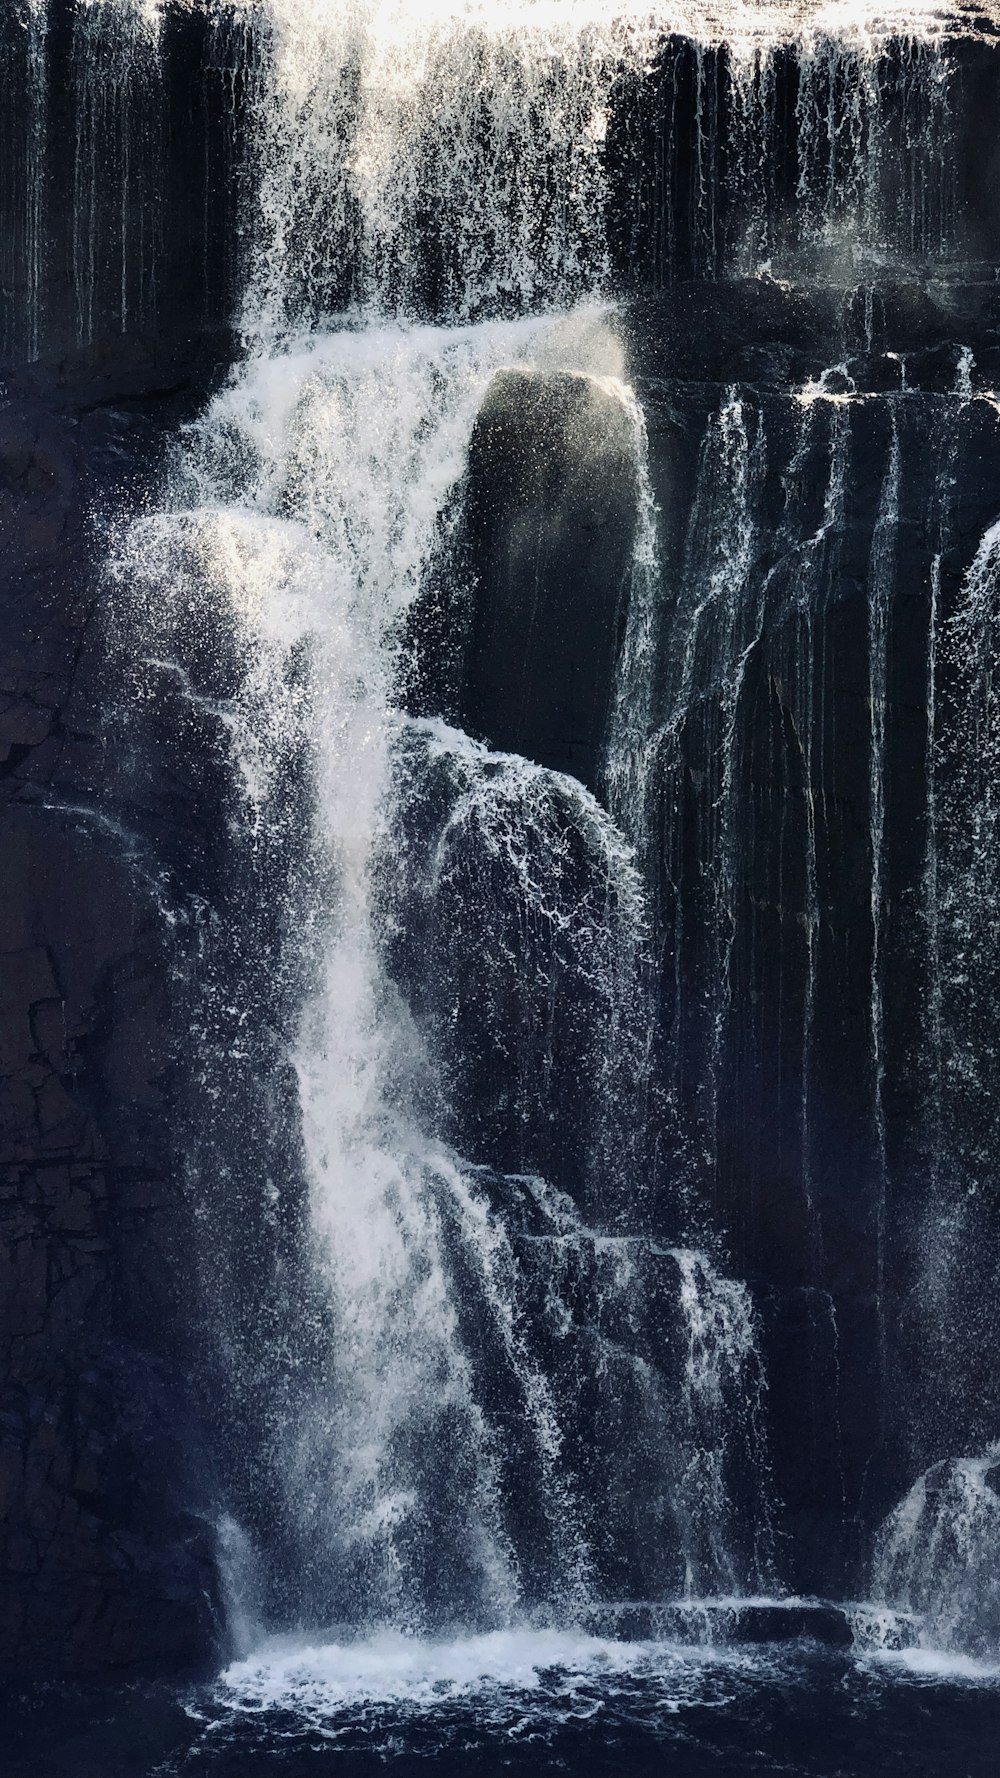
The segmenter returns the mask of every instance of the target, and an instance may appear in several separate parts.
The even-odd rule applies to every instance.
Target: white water
[[[568,1672],[597,1671],[607,1675],[628,1671],[654,1656],[654,1648],[597,1638],[573,1631],[509,1630],[452,1641],[426,1642],[387,1633],[371,1642],[266,1648],[227,1669],[222,1680],[227,1690],[243,1704],[295,1706],[322,1716],[339,1708],[373,1702],[392,1701],[434,1709],[460,1698],[495,1687],[534,1691],[539,1688],[543,1671],[561,1667]]]
[[[684,1371],[684,1418],[691,1454],[686,1464],[680,1492],[681,1512],[687,1517],[685,1598],[704,1596],[707,1580],[714,1590],[737,1595],[751,1576],[735,1562],[731,1541],[732,1508],[728,1496],[727,1455],[737,1442],[755,1469],[757,1487],[767,1491],[766,1450],[762,1427],[766,1379],[757,1349],[752,1300],[745,1284],[719,1278],[703,1254],[674,1250],[681,1280],[680,1300],[689,1338]],[[774,1577],[774,1549],[769,1521],[765,1515],[754,1529],[752,1576],[758,1585]],[[692,1560],[693,1549],[698,1549],[697,1567]]]
[[[162,664],[189,617],[190,586],[230,606],[244,678],[238,698],[219,711],[251,825],[281,831],[283,771],[299,746],[307,748],[314,806],[309,895],[297,942],[313,974],[295,1048],[315,1262],[333,1316],[326,1358],[280,1454],[284,1488],[313,1593],[352,1621],[419,1628],[449,1615],[482,1626],[512,1622],[525,1601],[543,1599],[559,1613],[581,1607],[637,1534],[624,1477],[609,1471],[603,1495],[574,1452],[617,1413],[624,1442],[650,1474],[644,1539],[659,1539],[690,1587],[732,1590],[762,1571],[752,1542],[731,1527],[731,1463],[760,1464],[752,1309],[743,1287],[722,1280],[704,1255],[678,1256],[667,1274],[639,1239],[616,1244],[534,1188],[533,1234],[520,1242],[516,1200],[462,1163],[435,1131],[436,1060],[385,967],[382,931],[398,799],[412,796],[428,767],[445,767],[452,809],[434,842],[422,893],[433,905],[470,853],[485,881],[477,902],[475,873],[462,887],[488,918],[499,868],[520,973],[534,960],[545,987],[558,944],[567,991],[588,980],[603,1009],[590,1062],[595,1162],[602,1156],[603,1106],[624,1116],[647,1071],[648,1013],[641,997],[647,926],[643,894],[627,843],[583,787],[514,757],[493,755],[442,724],[403,724],[393,702],[401,631],[461,473],[477,410],[497,368],[566,366],[582,348],[593,358],[600,330],[554,319],[437,330],[385,324],[324,333],[254,357],[193,431],[184,468],[186,503],[133,529],[133,564],[158,593],[156,652]],[[683,1380],[645,1354],[651,1331],[667,1319],[672,1292],[689,1342]],[[491,1348],[510,1410],[484,1395],[479,1347]],[[568,837],[589,861],[581,891],[560,856]],[[532,1497],[533,1547],[518,1547],[517,1516]],[[617,1214],[608,1170],[602,1215]],[[626,1209],[641,1219],[641,1180]]]
[[[262,217],[246,324],[267,334],[301,314],[321,315],[349,300],[378,311],[432,307],[453,317],[558,304],[605,287],[610,272],[604,151],[615,90],[624,77],[650,74],[669,34],[682,34],[696,45],[694,165],[690,197],[694,270],[713,275],[733,250],[750,268],[792,244],[847,263],[862,241],[867,253],[894,244],[913,252],[939,253],[949,245],[955,200],[949,185],[947,64],[939,21],[930,10],[904,18],[911,58],[887,86],[878,56],[902,18],[864,7],[706,8],[626,2],[612,9],[584,0],[442,0],[417,7],[400,0],[356,0],[332,9],[297,0],[268,0],[256,147],[262,171]],[[776,54],[791,41],[797,45],[796,178],[787,197],[772,188],[781,130],[776,109]],[[706,50],[725,42],[731,121],[725,146],[719,140],[717,98]],[[748,217],[744,238],[727,247],[716,219],[725,188]],[[667,271],[673,271],[674,210],[667,206]],[[427,266],[428,193],[433,193],[434,251]],[[790,239],[781,213],[789,201],[796,217]],[[940,165],[923,152],[926,140],[939,144]],[[670,133],[668,162],[684,151]]]
[[[916,1662],[950,1656],[958,1662],[1000,1664],[1000,1509],[998,1451],[979,1457],[944,1461],[921,1476],[882,1527],[876,1545],[873,1590],[875,1600],[912,1615],[918,1625]]]
[[[483,1593],[502,1611],[517,1597],[517,1583],[499,1516],[494,1455],[456,1329],[436,1193],[451,1191],[459,1217],[482,1218],[465,1179],[420,1128],[419,1101],[426,1058],[381,963],[371,904],[373,851],[387,824],[393,638],[415,592],[445,498],[459,476],[476,411],[494,368],[524,359],[550,329],[521,324],[450,334],[392,328],[340,333],[305,342],[294,354],[256,360],[200,425],[201,465],[195,460],[197,505],[153,523],[139,541],[155,577],[164,575],[173,548],[193,552],[216,597],[229,599],[245,640],[248,675],[240,703],[237,757],[256,820],[268,821],[280,789],[267,775],[288,737],[308,727],[316,811],[313,849],[320,888],[309,913],[318,926],[318,975],[302,1018],[296,1058],[318,1263],[328,1272],[340,1330],[330,1401],[305,1420],[285,1463],[298,1517],[327,1559],[365,1571],[366,1610],[376,1597],[387,1620],[412,1617],[420,1601],[408,1595],[400,1544],[424,1503],[398,1483],[392,1449],[410,1439],[432,1447],[458,1439],[467,1456],[466,1508],[451,1531]],[[236,442],[255,465],[252,479],[234,502],[214,486],[209,462]],[[541,1380],[531,1376],[540,1446],[551,1443]],[[310,657],[306,680],[287,681],[292,656],[303,647]]]
[[[934,259],[953,244],[955,204],[949,140],[949,37],[967,28],[961,8],[945,21],[935,5],[769,4],[570,0],[390,0],[212,0],[204,63],[233,104],[234,142],[244,87],[248,105],[243,323],[248,334],[267,338],[352,306],[370,315],[431,314],[458,320],[560,307],[608,288],[614,252],[608,237],[609,139],[613,158],[622,85],[655,77],[662,82],[666,204],[656,223],[658,248],[639,231],[632,245],[640,261],[661,254],[657,276],[708,275],[807,255],[850,283],[857,258],[904,250]],[[174,249],[164,237],[165,92],[160,44],[166,0],[79,0],[74,9],[67,103],[74,146],[70,231],[77,346],[87,348],[108,331],[146,335],[157,325],[157,286]],[[26,120],[16,198],[31,355],[46,347],[47,237],[60,227],[57,169],[48,162],[48,0],[27,0]],[[798,61],[792,170],[787,187],[774,183],[784,128],[780,56],[790,44]],[[895,64],[886,50],[900,32],[910,48]],[[693,92],[685,89],[687,54],[693,57]]]
[[[592,1635],[575,1626],[559,1631],[523,1625],[515,1629],[453,1640],[425,1641],[388,1634],[362,1642],[334,1639],[321,1643],[270,1642],[248,1659],[231,1665],[220,1678],[215,1699],[225,1718],[277,1709],[288,1712],[318,1738],[337,1743],[345,1723],[387,1706],[392,1715],[444,1717],[457,1706],[473,1704],[478,1725],[493,1723],[515,1738],[563,1722],[585,1722],[600,1714],[608,1688],[623,1701],[631,1688],[651,1688],[658,1709],[670,1715],[688,1704],[725,1709],[741,1679],[765,1678],[770,1670],[766,1655],[718,1649],[706,1650],[651,1641],[628,1641]]]
[[[405,723],[396,706],[399,647],[433,553],[448,539],[476,414],[498,369],[565,370],[591,377],[626,410],[635,456],[641,522],[607,770],[619,819],[636,819],[655,653],[654,522],[641,411],[620,377],[620,353],[596,312],[430,329],[386,318],[415,301],[421,270],[413,212],[428,188],[463,220],[445,307],[458,319],[483,308],[561,303],[604,280],[596,144],[611,63],[653,40],[573,14],[495,22],[364,8],[335,12],[274,0],[256,96],[261,209],[246,310],[251,357],[191,434],[181,475],[182,503],[133,530],[134,563],[151,587],[175,590],[155,614],[157,657],[168,661],[195,597],[229,605],[243,685],[220,715],[251,827],[282,832],[282,775],[298,754],[307,758],[313,811],[305,903],[288,912],[308,986],[295,1047],[314,1269],[329,1305],[320,1363],[284,1436],[279,1464],[304,1582],[302,1609],[371,1626],[509,1625],[532,1603],[563,1619],[599,1595],[602,1579],[705,1594],[767,1579],[761,1502],[737,1527],[728,1493],[741,1468],[762,1476],[759,1370],[750,1297],[699,1253],[667,1252],[617,1225],[643,1222],[643,1181],[608,1141],[614,1118],[642,1134],[651,1019],[643,988],[649,918],[628,841],[582,787],[509,755],[493,755],[440,723]],[[458,917],[495,922],[496,957],[512,969],[518,994],[589,995],[597,1010],[580,1084],[592,1123],[591,1183],[574,1182],[601,1213],[593,1226],[543,1182],[494,1175],[464,1163],[447,1142],[448,1092],[436,1047],[386,967],[398,869],[435,916],[459,883]],[[450,804],[421,873],[412,852],[398,857],[402,818],[443,770]],[[288,324],[322,314],[347,240],[366,312],[305,334]],[[558,167],[557,206],[538,237],[534,197]],[[468,82],[474,74],[489,110],[469,125]],[[471,140],[496,154],[484,184]],[[680,1349],[655,1350],[673,1320]],[[434,164],[421,135],[433,111]]]

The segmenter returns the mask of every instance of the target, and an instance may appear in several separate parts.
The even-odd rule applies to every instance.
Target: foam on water
[[[446,1718],[455,1708],[472,1707],[477,1723],[551,1724],[567,1717],[585,1719],[633,1696],[638,1710],[650,1721],[692,1706],[727,1709],[741,1694],[774,1684],[795,1686],[799,1662],[809,1655],[805,1644],[794,1654],[767,1646],[690,1644],[656,1639],[625,1640],[590,1634],[579,1628],[550,1629],[526,1625],[487,1635],[426,1640],[386,1633],[361,1641],[272,1639],[226,1669],[216,1686],[215,1705],[233,1716],[277,1713],[334,1740],[345,1725],[367,1711]],[[939,1649],[858,1650],[852,1660],[857,1669],[927,1685],[994,1687],[1000,1682],[1000,1667]],[[705,1602],[710,1606],[785,1608],[814,1601],[761,1599]]]
[[[579,1689],[588,1685],[611,1687],[627,1677],[660,1681],[669,1705],[692,1701],[702,1692],[701,1677],[708,1667],[749,1667],[747,1652],[707,1650],[652,1641],[628,1642],[590,1635],[579,1629],[543,1629],[524,1627],[485,1635],[436,1641],[420,1640],[389,1633],[362,1642],[338,1641],[307,1644],[279,1640],[264,1645],[245,1660],[233,1664],[221,1675],[219,1701],[243,1710],[291,1710],[319,1726],[339,1712],[370,1704],[395,1704],[426,1712],[439,1712],[458,1701],[472,1699],[488,1710],[490,1702],[523,1693],[588,1710]]]

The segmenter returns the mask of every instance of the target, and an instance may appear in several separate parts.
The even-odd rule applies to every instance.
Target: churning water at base
[[[387,1636],[369,1643],[274,1647],[228,1669],[214,1686],[181,1691],[144,1684],[100,1694],[50,1687],[42,1703],[10,1698],[1,1718],[9,1773],[26,1778],[133,1778],[140,1771],[152,1778],[305,1778],[335,1772],[345,1778],[426,1771],[442,1778],[492,1778],[500,1771],[549,1778],[568,1772],[594,1778],[754,1778],[754,1774],[795,1774],[797,1778],[838,1778],[863,1771],[899,1778],[994,1777],[998,1679],[973,1663],[842,1653],[807,1643],[724,1650],[609,1640],[568,1629],[561,1632],[524,1631],[428,1645]]]

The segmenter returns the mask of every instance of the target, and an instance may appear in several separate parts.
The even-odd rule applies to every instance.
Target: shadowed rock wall
[[[113,500],[124,467],[134,476],[156,456],[156,426],[124,413],[81,416],[9,397],[0,417],[0,628],[4,637],[0,676],[0,784],[3,869],[0,873],[0,1111],[3,1133],[0,1335],[1,1662],[43,1671],[197,1663],[220,1628],[217,1579],[206,1521],[208,1462],[196,1427],[188,1373],[198,1331],[190,1321],[191,1244],[175,1120],[178,1040],[171,974],[174,963],[158,874],[143,836],[126,825],[115,789],[127,744],[108,726],[107,607],[99,564],[102,542],[87,509]]]
[[[802,290],[757,280],[684,286],[627,305],[619,318],[630,370],[646,416],[660,532],[659,640],[644,821],[660,924],[664,1115],[662,1233],[670,1238],[682,1179],[724,1229],[736,1269],[753,1282],[767,1325],[770,1424],[786,1575],[793,1587],[831,1592],[862,1586],[867,1532],[908,1484],[916,1441],[923,1461],[987,1433],[996,1392],[972,1362],[944,1405],[928,1396],[929,1328],[918,1303],[929,1221],[948,1212],[947,1166],[927,1117],[932,1065],[927,1012],[936,989],[928,932],[927,863],[936,760],[962,689],[937,662],[938,732],[928,732],[930,650],[946,631],[981,536],[1000,511],[1000,435],[992,390],[999,367],[995,285],[880,285],[866,314],[856,292]],[[489,692],[470,727],[549,766],[586,758],[588,781],[601,787],[589,684],[571,675],[581,646],[599,679],[600,625],[574,634],[561,588],[587,588],[594,573],[592,539],[574,477],[559,479],[559,496],[578,519],[557,529],[551,560],[520,548],[535,507],[503,455],[471,454],[466,511],[491,515],[467,636],[491,638]],[[548,428],[543,377],[516,425],[518,463],[528,463]],[[605,509],[602,478],[585,489],[595,527]],[[589,751],[554,750],[548,719]],[[960,367],[972,354],[979,397],[961,391]],[[486,1097],[512,1090],[496,1061]],[[626,545],[633,533],[616,509],[613,535]],[[955,1317],[980,1315],[971,1296]]]

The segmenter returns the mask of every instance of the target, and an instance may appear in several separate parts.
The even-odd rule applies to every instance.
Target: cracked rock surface
[[[187,1271],[182,1157],[171,1147],[171,981],[155,877],[116,815],[111,783],[122,767],[107,710],[106,640],[99,539],[89,514],[115,495],[123,462],[134,472],[157,433],[130,413],[80,413],[29,394],[10,394],[0,414],[0,1268],[0,1666],[39,1673],[196,1665],[214,1641],[219,1620],[208,1489],[192,1412],[182,1309]]]

